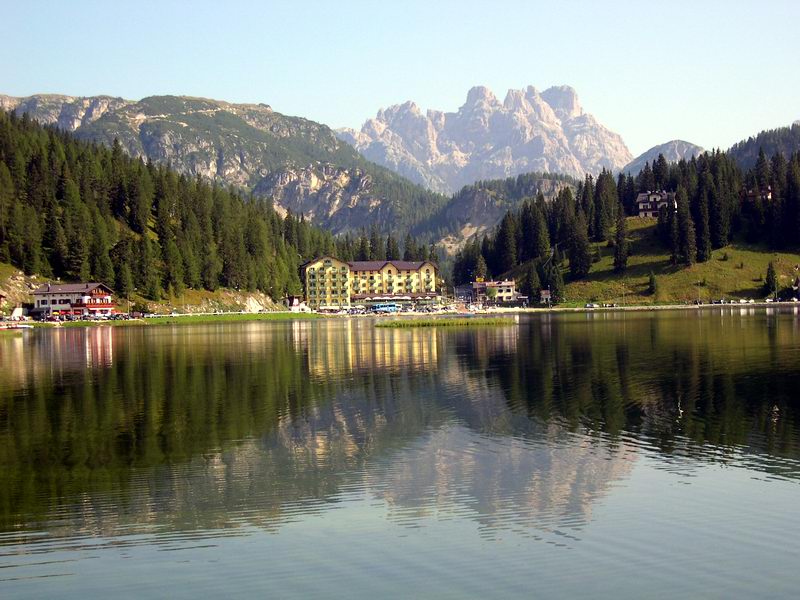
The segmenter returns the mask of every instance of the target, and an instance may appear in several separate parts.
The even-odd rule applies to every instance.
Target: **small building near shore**
[[[91,282],[89,283],[61,284],[46,283],[33,291],[34,301],[33,313],[48,316],[107,316],[112,314],[116,307],[112,298],[112,290],[103,283]]]
[[[674,192],[656,191],[654,192],[649,191],[638,194],[636,201],[639,217],[658,217],[661,208],[666,207],[671,208],[673,211],[677,209],[677,204]]]
[[[456,297],[459,301],[477,303],[483,304],[487,303],[508,304],[516,303],[522,301],[527,301],[527,298],[519,295],[516,288],[516,282],[512,279],[492,281],[475,281],[470,284],[457,286],[455,290]]]

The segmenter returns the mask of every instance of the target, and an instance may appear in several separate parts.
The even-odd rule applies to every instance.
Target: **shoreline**
[[[74,321],[62,322],[42,322],[26,321],[22,322],[37,328],[122,327],[248,322],[265,321],[283,321],[349,318],[371,318],[379,320],[394,317],[435,319],[444,318],[475,318],[471,316],[530,314],[573,313],[655,312],[662,311],[732,309],[778,308],[800,307],[798,302],[757,302],[744,304],[740,303],[720,304],[681,304],[610,306],[593,308],[556,306],[549,308],[496,307],[473,311],[445,311],[438,313],[425,313],[401,312],[384,315],[350,315],[280,312],[262,313],[223,313],[167,315],[144,318],[124,320]],[[0,330],[6,329],[0,325]]]

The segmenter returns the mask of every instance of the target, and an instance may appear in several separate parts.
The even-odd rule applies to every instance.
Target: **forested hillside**
[[[764,131],[732,146],[728,152],[733,159],[743,168],[748,169],[754,167],[761,150],[768,156],[772,156],[777,153],[781,153],[787,158],[796,152],[800,151],[800,120],[790,126]]]
[[[479,181],[464,187],[451,197],[449,201],[431,216],[419,222],[412,230],[415,235],[437,241],[442,241],[450,247],[459,247],[463,240],[476,234],[482,234],[494,228],[499,222],[507,211],[518,209],[526,198],[531,198],[540,193],[547,200],[553,199],[561,188],[568,186],[575,188],[579,181],[568,175],[533,172],[503,179]]]
[[[563,292],[565,274],[572,282],[586,278],[595,262],[600,261],[599,242],[613,249],[613,268],[619,275],[625,272],[631,247],[625,217],[636,214],[636,193],[649,190],[675,191],[676,208],[662,208],[657,225],[652,231],[653,241],[664,248],[674,269],[709,261],[713,250],[724,248],[734,240],[772,250],[796,250],[800,245],[800,154],[794,153],[788,161],[780,152],[769,159],[762,150],[752,170],[743,172],[730,155],[722,152],[706,153],[692,160],[669,164],[661,155],[652,166],[648,163],[636,177],[621,175],[615,180],[609,171],[603,171],[596,180],[588,175],[574,193],[567,187],[563,188],[553,202],[545,202],[544,196],[526,199],[520,209],[507,212],[497,229],[481,238],[475,236],[455,258],[454,279],[457,284],[480,277],[522,274],[523,289],[535,296],[540,288],[549,287],[558,296]]]
[[[138,294],[153,299],[182,292],[183,287],[213,289],[223,286],[235,289],[264,291],[276,299],[299,290],[298,264],[306,258],[324,253],[355,254],[356,239],[346,238],[337,243],[332,236],[290,213],[283,218],[266,202],[196,177],[181,176],[170,168],[127,156],[116,142],[111,148],[74,139],[74,135],[0,111],[0,261],[9,262],[28,273],[68,280],[96,280],[108,283],[123,297],[136,290]],[[381,251],[385,253],[385,241],[380,240]]]
[[[265,104],[235,104],[222,101],[182,96],[152,96],[135,101],[106,97],[81,98],[49,95],[23,98],[0,96],[0,106],[13,109],[18,118],[27,113],[32,119],[73,132],[77,139],[101,143],[109,148],[116,139],[128,155],[172,167],[177,173],[192,177],[198,175],[222,185],[233,185],[273,200],[276,209],[304,215],[312,223],[335,233],[354,232],[374,224],[383,232],[405,233],[412,225],[432,214],[447,201],[445,197],[427,190],[392,172],[365,159],[348,144],[336,138],[330,127],[307,119],[280,114]]]

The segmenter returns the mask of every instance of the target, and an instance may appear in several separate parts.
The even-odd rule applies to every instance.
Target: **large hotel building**
[[[324,256],[308,262],[301,267],[302,271],[306,303],[311,309],[328,308],[343,308],[361,304],[367,305],[383,302],[432,302],[437,300],[439,295],[436,280],[436,266],[428,261],[417,262],[394,260],[345,262],[330,256]]]

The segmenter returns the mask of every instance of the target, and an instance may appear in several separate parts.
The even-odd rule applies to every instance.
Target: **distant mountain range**
[[[198,175],[256,192],[274,199],[276,208],[304,214],[315,223],[339,234],[376,223],[383,230],[394,228],[401,230],[432,214],[446,202],[446,198],[411,183],[391,171],[365,160],[351,146],[337,138],[329,127],[306,119],[282,115],[264,104],[236,104],[200,98],[172,96],[154,96],[135,101],[105,96],[83,98],[57,95],[39,95],[23,98],[0,96],[0,108],[28,114],[41,123],[56,125],[80,138],[110,145],[116,137],[129,154],[164,163],[187,175]]]
[[[278,210],[304,214],[309,220],[338,234],[372,226],[401,235],[410,230],[453,249],[469,235],[491,229],[508,209],[540,191],[548,198],[587,173],[597,174],[602,168],[635,173],[662,153],[670,162],[702,153],[701,147],[677,139],[655,147],[633,160],[622,139],[584,112],[572,87],[562,86],[539,92],[533,87],[509,91],[502,103],[485,87],[474,87],[458,112],[422,111],[413,103],[389,107],[365,123],[360,131],[332,129],[316,122],[275,112],[267,104],[240,104],[182,96],[154,96],[135,101],[109,96],[82,97],[38,95],[21,98],[0,95],[0,109],[26,113],[42,123],[56,125],[80,138],[110,145],[117,138],[129,154],[164,163],[187,175],[202,176],[271,198]],[[787,154],[800,149],[800,122],[788,127],[766,132],[735,145],[730,152],[746,168],[754,163],[760,146],[770,155],[779,149]]]
[[[689,159],[693,156],[698,156],[705,152],[703,148],[694,144],[681,140],[674,140],[655,146],[645,152],[623,167],[621,171],[625,173],[638,174],[644,167],[648,161],[652,167],[653,162],[657,160],[659,155],[662,154],[668,162],[677,162],[683,159]]]
[[[479,180],[504,178],[534,171],[566,174],[581,178],[587,173],[597,174],[602,168],[617,170],[630,162],[633,157],[620,136],[610,131],[582,109],[575,90],[567,86],[552,87],[540,93],[532,86],[519,90],[509,90],[502,104],[486,86],[469,90],[465,103],[455,113],[432,110],[423,113],[415,103],[409,102],[378,111],[376,118],[366,121],[360,130],[342,129],[337,132],[340,138],[349,142],[367,158],[433,190],[445,193],[452,193]]]

